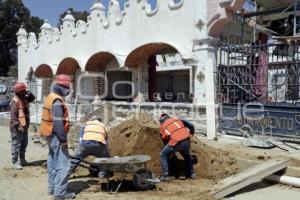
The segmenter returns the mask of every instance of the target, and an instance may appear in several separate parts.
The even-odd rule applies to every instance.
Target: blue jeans
[[[11,145],[12,163],[14,164],[18,162],[20,162],[19,158],[21,159],[25,159],[26,147],[27,149],[28,141],[28,133],[27,129],[24,130],[26,131],[21,133],[17,132],[12,132],[11,135],[11,141],[12,139]]]
[[[71,161],[70,174],[75,171],[75,170],[82,160],[91,155],[100,158],[106,158],[110,157],[107,146],[101,143],[95,142],[95,144],[91,145],[86,145],[80,144],[80,145],[76,151],[74,157],[76,159],[71,159]]]
[[[48,143],[49,151],[47,164],[48,170],[48,192],[50,193],[54,192],[53,193],[55,197],[62,197],[66,195],[67,194],[67,190],[68,182],[67,175],[70,168],[69,154],[67,148],[62,148],[62,147],[56,135],[52,134],[48,139]]]
[[[164,176],[169,176],[169,170],[168,161],[171,155],[177,153],[175,152],[179,152],[183,157],[186,163],[186,176],[189,177],[190,177],[192,173],[194,173],[192,159],[190,153],[190,140],[186,139],[177,143],[175,146],[171,146],[168,144],[164,146],[160,153],[160,161],[162,169],[162,172]]]

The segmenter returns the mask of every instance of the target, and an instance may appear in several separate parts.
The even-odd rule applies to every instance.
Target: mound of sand
[[[148,167],[153,171],[159,173],[160,166],[159,159],[159,152],[163,145],[162,140],[161,142],[159,131],[159,127],[153,119],[149,116],[145,114],[141,113],[141,114],[123,122],[111,129],[109,136],[109,144],[111,155],[116,156],[124,156],[144,154],[151,156],[152,160],[148,163]]]
[[[140,113],[112,128],[109,134],[109,148],[112,156],[120,156],[139,155],[143,154],[151,156],[151,160],[147,165],[154,173],[159,174],[161,170],[160,165],[160,157],[159,153],[163,145],[159,131],[159,126],[152,117],[144,113]],[[228,154],[229,152],[213,148],[201,142],[195,137],[192,138],[191,151],[192,155],[195,161],[194,167],[197,175],[205,178],[218,179],[226,177],[236,173],[239,169],[236,159]],[[177,153],[171,162],[172,168],[173,170],[170,169],[170,173],[175,176],[184,175],[180,173],[185,172],[185,164],[180,154]],[[74,125],[69,134],[70,147],[74,147],[78,145],[79,125]],[[82,123],[90,118],[88,117],[81,120]],[[96,112],[92,114],[98,113]]]
[[[141,154],[145,154],[151,156],[152,160],[148,163],[148,167],[155,173],[160,174],[160,158],[159,153],[163,145],[160,137],[159,126],[149,115],[142,113],[130,119],[119,124],[110,131],[109,136],[110,151],[113,156],[125,156]],[[225,152],[211,147],[202,143],[194,136],[192,139],[191,151],[193,156],[197,158],[197,162],[194,167],[198,176],[215,179],[226,177],[235,173],[238,171],[237,160],[229,155],[229,152]],[[174,169],[171,173],[178,174],[180,172],[184,172],[184,162],[180,155],[176,155],[178,159],[173,162]]]

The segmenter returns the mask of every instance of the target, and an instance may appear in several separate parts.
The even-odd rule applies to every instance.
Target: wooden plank
[[[287,167],[290,160],[285,159],[287,160],[273,160],[267,161],[261,164],[256,165],[244,171],[237,174],[224,179],[217,184],[212,195],[217,199],[222,198],[243,188],[251,184],[259,181],[266,177]]]

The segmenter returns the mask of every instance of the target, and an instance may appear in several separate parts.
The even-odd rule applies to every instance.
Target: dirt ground
[[[52,198],[47,195],[47,171],[44,165],[47,158],[47,146],[42,147],[40,144],[34,144],[30,139],[27,155],[27,160],[30,162],[28,167],[26,167],[21,171],[14,171],[10,162],[10,148],[9,129],[1,127],[0,144],[1,157],[0,170],[0,200],[47,200]],[[129,179],[125,181],[118,194],[111,194],[106,191],[106,181],[102,182],[98,179],[89,177],[89,172],[84,169],[80,169],[81,173],[76,175],[70,179],[69,189],[77,194],[77,198],[82,200],[86,199],[93,200],[104,199],[109,200],[118,199],[122,200],[133,199],[144,199],[152,200],[165,198],[177,200],[182,199],[199,199],[199,195],[204,200],[208,200],[212,199],[206,190],[208,185],[214,184],[215,183],[208,179],[188,180],[175,180],[171,183],[162,183],[156,186],[156,188],[150,191],[140,192],[135,190],[132,183]],[[116,188],[118,182],[113,181],[109,184],[114,188]]]
[[[0,156],[1,160],[0,165],[0,200],[47,200],[52,198],[47,195],[47,173],[46,169],[43,165],[47,157],[47,146],[43,147],[39,144],[34,144],[30,141],[27,155],[27,159],[31,166],[25,167],[23,171],[15,171],[12,167],[10,161],[10,157],[9,129],[1,127],[0,142]],[[170,183],[160,183],[154,190],[143,192],[135,191],[130,180],[125,183],[118,194],[110,194],[105,191],[105,182],[101,182],[96,178],[90,178],[87,171],[82,170],[83,173],[70,179],[69,189],[77,193],[77,199],[88,200],[104,199],[109,200],[118,199],[122,200],[133,199],[144,199],[148,200],[163,199],[179,200],[186,199],[200,199],[202,200],[211,199],[207,193],[207,188],[211,188],[216,182],[210,179],[200,178],[196,180],[175,180]],[[300,200],[300,190],[279,185],[272,185],[263,183],[259,183],[248,187],[241,191],[228,197],[228,199],[237,200],[246,200],[250,199],[263,200],[269,199],[276,200],[286,199],[293,200]],[[224,144],[224,148],[239,147],[238,143],[228,143]],[[236,150],[242,155],[248,154],[249,150],[241,148]],[[212,146],[219,146],[214,142],[206,142]],[[117,186],[112,181],[111,186]],[[248,157],[255,158],[254,154]],[[264,155],[264,151],[260,152]],[[294,164],[297,165],[296,161]]]
[[[201,139],[202,142],[212,147],[216,148],[220,148],[231,153],[229,154],[238,159],[238,163],[241,169],[247,168],[251,165],[257,164],[271,159],[290,159],[289,167],[286,172],[286,175],[300,177],[300,145],[295,144],[291,144],[285,145],[279,142],[275,144],[282,148],[262,149],[258,148],[246,147],[242,145],[243,138],[233,137],[229,138],[221,135],[218,141],[210,141]]]

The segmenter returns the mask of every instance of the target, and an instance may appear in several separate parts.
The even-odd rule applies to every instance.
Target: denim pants
[[[68,149],[62,147],[56,135],[52,134],[48,139],[48,143],[49,151],[47,164],[48,170],[48,191],[49,193],[53,193],[55,197],[62,197],[66,195],[67,194],[67,190],[68,182],[67,175],[70,168],[69,156]]]
[[[168,162],[171,155],[177,153],[175,152],[179,152],[183,157],[186,163],[186,175],[187,177],[191,176],[192,173],[194,173],[192,159],[190,153],[190,141],[191,140],[187,139],[177,143],[175,146],[171,146],[168,144],[164,146],[160,153],[160,161],[163,175],[168,176],[169,176],[169,169]]]
[[[71,163],[70,172],[74,172],[74,171],[78,166],[80,164],[81,160],[91,155],[100,158],[105,158],[110,157],[110,155],[108,151],[107,146],[101,143],[96,143],[92,145],[83,145],[81,144],[76,151],[74,157],[76,159],[71,159]]]
[[[17,132],[12,132],[11,135],[11,145],[12,163],[14,164],[18,162],[20,163],[20,159],[25,159],[26,147],[27,149],[28,141],[28,133],[27,128],[25,131],[21,133]]]

